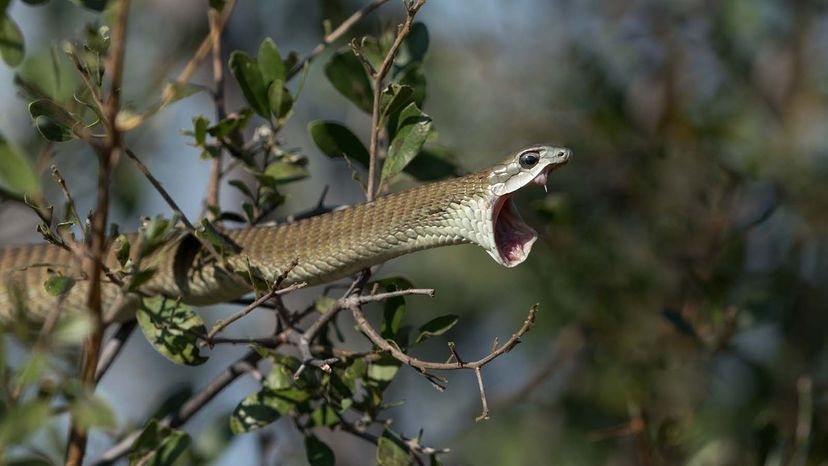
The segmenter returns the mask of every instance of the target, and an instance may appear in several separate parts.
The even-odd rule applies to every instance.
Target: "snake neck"
[[[292,223],[227,231],[228,238],[240,247],[241,251],[227,260],[235,271],[255,270],[257,274],[271,279],[288,271],[284,285],[302,282],[312,285],[328,282],[350,275],[360,270],[412,252],[442,246],[466,243],[477,244],[489,250],[493,248],[494,232],[491,217],[495,200],[489,189],[485,173],[477,173],[423,186],[382,197],[377,200]],[[183,296],[185,302],[201,305],[225,301],[250,291],[245,285],[219,267],[193,265],[200,255],[178,253],[187,263],[175,265],[174,269],[187,271],[186,276],[179,275],[172,281],[166,276],[154,282],[168,285],[175,282],[175,288],[158,290],[170,294]]]
[[[312,285],[333,281],[402,255],[425,249],[455,244],[472,243],[481,246],[500,264],[510,267],[523,261],[536,237],[535,232],[523,223],[510,199],[511,194],[497,195],[492,192],[489,172],[484,171],[411,189],[379,198],[374,201],[287,224],[226,231],[227,238],[239,247],[239,252],[225,259],[226,264],[219,264],[206,255],[198,241],[188,235],[151,257],[142,266],[156,268],[155,276],[141,288],[147,294],[161,294],[194,305],[216,304],[238,298],[251,290],[241,277],[257,276],[268,280],[286,274],[283,286],[303,282]],[[46,268],[40,267],[14,273],[15,267],[31,263],[49,263],[80,272],[80,265],[72,254],[49,244],[0,249],[0,318],[15,307],[14,302],[26,304],[31,314],[44,316],[57,304],[54,298],[45,295],[42,283],[48,276]],[[85,307],[88,285],[84,282],[79,282],[61,302],[64,309]],[[115,284],[104,284],[103,299],[111,307],[122,298]],[[118,320],[129,317],[137,302],[123,307]],[[107,262],[115,264],[114,252],[110,252]]]

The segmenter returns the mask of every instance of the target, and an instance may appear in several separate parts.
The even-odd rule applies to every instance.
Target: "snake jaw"
[[[493,190],[493,194],[496,196],[492,205],[492,228],[493,238],[492,242],[494,246],[486,251],[500,264],[510,268],[525,261],[538,237],[537,232],[527,224],[523,220],[512,199],[512,194],[522,186],[512,187],[512,191],[499,193]],[[533,178],[523,185],[535,184],[543,187],[546,192],[549,173],[559,168],[569,157],[567,151],[562,163],[550,164],[545,167]]]
[[[534,243],[538,236],[536,231],[523,221],[512,199],[511,193],[497,197],[493,205],[492,214],[494,247],[487,252],[501,265],[511,268],[523,262],[528,256]]]

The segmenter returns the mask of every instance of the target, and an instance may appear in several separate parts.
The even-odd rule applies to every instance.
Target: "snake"
[[[221,303],[240,298],[252,291],[250,281],[240,280],[238,270],[256,270],[257,276],[282,278],[280,286],[303,283],[310,286],[335,281],[399,256],[435,247],[470,243],[482,247],[500,266],[513,267],[526,260],[538,236],[536,231],[523,221],[512,198],[515,192],[528,185],[537,184],[546,188],[548,174],[569,161],[572,151],[562,146],[542,144],[526,147],[512,153],[503,161],[485,169],[382,196],[372,201],[288,223],[222,230],[221,235],[236,248],[223,261],[211,260],[201,242],[192,235],[185,233],[142,261],[142,267],[153,267],[157,272],[139,288],[142,296],[159,295],[177,299],[188,305],[201,306]],[[58,307],[63,312],[86,309],[89,284],[84,279],[82,262],[76,253],[49,243],[0,247],[0,321],[22,316],[34,320],[42,320]],[[120,287],[104,278],[101,293],[107,319],[122,321],[129,319],[140,304],[140,295],[127,297]],[[79,278],[67,292],[56,297],[45,290],[44,283],[55,274]],[[102,261],[112,268],[119,264],[113,246]]]

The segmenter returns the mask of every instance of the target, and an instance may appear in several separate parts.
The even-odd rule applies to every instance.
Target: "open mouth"
[[[498,197],[495,201],[492,210],[492,216],[495,250],[489,252],[498,262],[507,267],[513,267],[523,262],[528,256],[534,243],[538,237],[537,232],[523,221],[512,199],[513,193],[508,193]],[[528,183],[542,186],[546,192],[549,173],[559,168],[563,164],[557,164],[549,166]]]
[[[515,206],[510,193],[499,197],[495,202],[492,213],[494,240],[497,255],[496,260],[506,267],[513,267],[523,262],[528,256],[537,237],[537,232],[523,221]]]

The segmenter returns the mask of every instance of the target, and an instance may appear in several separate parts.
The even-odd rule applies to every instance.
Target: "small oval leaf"
[[[398,435],[389,429],[385,429],[377,444],[377,462],[379,466],[409,466],[414,463],[409,448]]]
[[[190,307],[159,295],[154,297],[144,298],[136,316],[139,326],[147,339],[157,351],[173,362],[186,365],[198,365],[203,363],[208,359],[200,355],[197,338],[194,332],[207,333],[202,320]]]
[[[432,130],[432,119],[417,108],[416,104],[412,102],[399,114],[397,130],[389,147],[388,154],[382,169],[381,178],[381,184],[397,175],[416,157]]]
[[[320,150],[326,155],[331,158],[337,158],[345,156],[367,168],[369,161],[369,153],[367,149],[357,137],[348,128],[341,124],[330,121],[317,120],[310,123],[308,128],[311,138]]]
[[[241,51],[234,51],[231,55],[229,61],[229,67],[231,72],[237,81],[248,104],[254,111],[263,117],[268,118],[270,114],[267,92],[267,87],[257,64],[254,60]]]
[[[265,84],[267,86],[276,81],[280,81],[284,84],[285,78],[285,66],[278,49],[275,43],[270,38],[266,38],[260,45],[257,58],[258,66]]]
[[[441,335],[447,332],[457,324],[459,320],[459,316],[450,314],[433,319],[420,327],[420,332],[414,344],[416,344],[426,340],[432,337]]]
[[[25,50],[23,36],[21,31],[15,22],[7,15],[3,15],[0,19],[0,56],[7,65],[11,67],[17,67],[23,60]]]
[[[0,134],[0,180],[3,186],[14,193],[22,196],[24,194],[36,198],[40,197],[41,189],[40,181],[31,162],[15,147]]]
[[[360,59],[349,49],[344,49],[337,52],[325,66],[325,74],[335,89],[359,108],[368,113],[372,112],[373,92],[373,87],[366,71]]]
[[[335,457],[334,453],[329,446],[313,435],[307,435],[305,439],[306,456],[310,466],[335,466]]]
[[[64,294],[71,290],[74,287],[76,280],[70,277],[59,275],[52,275],[44,283],[44,288],[48,294],[55,296],[59,296]]]

